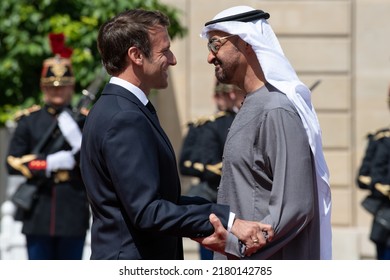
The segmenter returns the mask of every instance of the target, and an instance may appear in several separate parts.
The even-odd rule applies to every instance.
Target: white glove
[[[54,153],[47,156],[46,161],[46,177],[50,177],[52,171],[63,170],[71,170],[75,167],[76,163],[76,162],[73,156],[72,151],[61,151]]]
[[[67,110],[63,110],[58,117],[58,125],[61,131],[65,138],[72,148],[72,150],[73,154],[77,153],[79,150],[81,146],[82,136],[82,134],[76,122],[72,117]]]

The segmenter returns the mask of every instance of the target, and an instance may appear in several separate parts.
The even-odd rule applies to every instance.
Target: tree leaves
[[[97,33],[101,24],[118,13],[130,8],[159,9],[170,17],[171,25],[169,31],[171,38],[182,37],[186,34],[186,28],[182,26],[179,20],[180,11],[172,7],[161,3],[157,0],[87,0],[8,0],[0,2],[0,82],[1,86],[0,99],[0,126],[4,125],[7,114],[18,108],[22,108],[41,102],[41,92],[39,86],[39,80],[43,60],[52,56],[48,38],[48,33],[64,33],[66,38],[66,45],[73,49],[72,62],[76,79],[76,92],[79,93],[91,83],[94,78],[101,71],[101,65],[96,43]]]

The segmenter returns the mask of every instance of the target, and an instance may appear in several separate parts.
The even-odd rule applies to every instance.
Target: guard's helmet
[[[42,86],[60,86],[75,85],[75,78],[73,74],[72,64],[70,58],[72,51],[70,48],[65,47],[64,43],[65,39],[64,34],[49,34],[50,41],[52,50],[55,56],[44,60],[43,65],[40,82]]]

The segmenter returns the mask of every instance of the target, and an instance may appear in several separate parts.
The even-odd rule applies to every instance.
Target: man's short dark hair
[[[127,59],[127,52],[130,47],[137,47],[144,54],[146,58],[149,58],[151,54],[151,46],[149,34],[149,30],[155,26],[161,25],[159,26],[169,27],[169,19],[166,15],[159,11],[149,11],[141,9],[134,9],[132,10],[128,10],[119,14],[102,25],[99,30],[98,39],[98,49],[102,59],[102,62],[107,71],[111,75],[117,75],[123,72],[128,62]]]

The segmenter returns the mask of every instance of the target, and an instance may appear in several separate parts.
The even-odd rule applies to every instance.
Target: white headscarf
[[[329,182],[329,173],[322,149],[322,139],[320,127],[314,107],[311,101],[311,93],[307,86],[300,81],[295,71],[285,56],[277,38],[271,27],[265,19],[258,19],[250,22],[228,21],[218,22],[205,26],[200,36],[207,39],[210,31],[217,30],[232,34],[238,35],[244,41],[251,45],[258,59],[264,73],[266,81],[285,94],[294,105],[299,113],[308,137],[310,146],[315,158],[315,162],[319,197],[320,214],[321,224],[321,259],[332,259],[332,253],[331,210],[331,194]],[[217,14],[213,19],[214,20],[255,10],[247,6],[237,6],[225,10]]]

